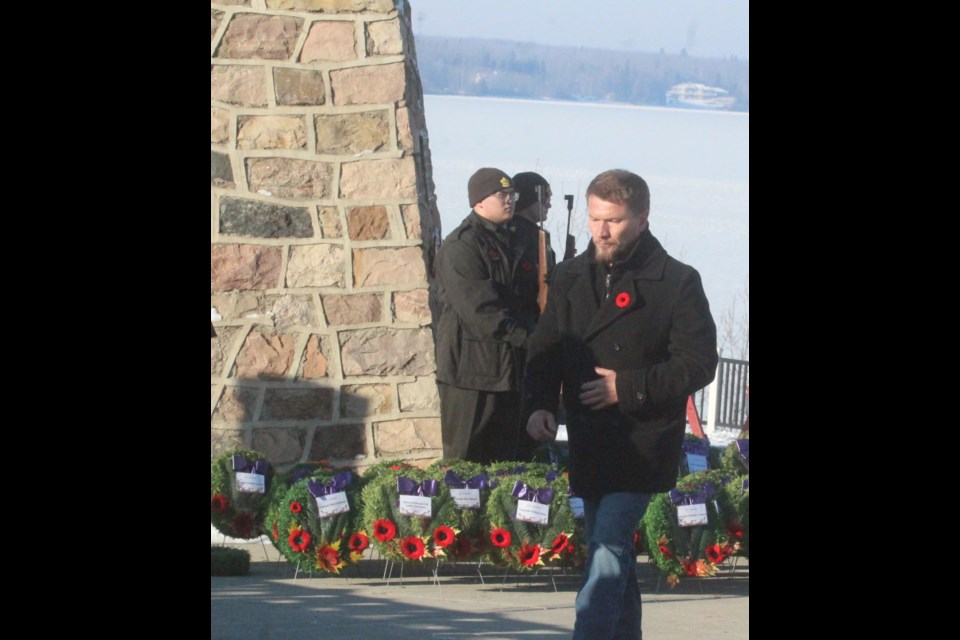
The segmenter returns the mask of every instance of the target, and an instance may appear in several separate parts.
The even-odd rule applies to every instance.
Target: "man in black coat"
[[[441,425],[444,459],[463,459],[484,464],[515,459],[517,444],[523,428],[520,422],[520,387],[525,347],[535,319],[524,313],[523,299],[518,290],[521,256],[511,241],[507,225],[512,216],[516,195],[511,177],[499,169],[481,168],[468,181],[468,195],[472,210],[459,227],[447,236],[437,253],[435,264],[440,314],[436,336],[437,376],[441,407]]]
[[[698,271],[670,257],[649,230],[649,188],[641,176],[620,169],[601,172],[587,187],[590,246],[582,255],[559,264],[551,277],[547,305],[530,340],[525,378],[524,411],[530,416],[525,429],[536,441],[556,438],[556,415],[562,390],[570,452],[570,490],[583,499],[589,556],[577,597],[574,639],[642,638],[640,596],[637,587],[633,535],[652,495],[674,488],[682,449],[687,398],[713,380],[718,360],[715,325]]]

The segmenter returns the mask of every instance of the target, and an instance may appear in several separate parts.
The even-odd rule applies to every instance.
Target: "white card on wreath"
[[[431,498],[426,496],[418,496],[400,495],[398,510],[402,515],[432,517],[432,507]]]
[[[518,500],[516,515],[516,519],[537,524],[548,524],[549,508],[549,504],[541,504],[526,500]]]
[[[699,454],[686,454],[688,469],[690,473],[708,469],[706,456]]]
[[[319,517],[326,517],[349,511],[350,509],[348,500],[345,492],[340,491],[335,493],[316,497]]]
[[[584,518],[584,508],[583,499],[579,497],[570,497],[569,502],[571,509],[575,518]]]
[[[705,504],[694,504],[692,505],[678,505],[678,522],[679,526],[684,527],[703,525],[708,523],[707,513]]]
[[[474,489],[466,488],[464,489],[450,489],[450,493],[458,508],[480,509],[480,494],[479,489]]]
[[[235,472],[236,479],[237,491],[244,493],[265,493],[265,476],[261,474],[242,472]]]

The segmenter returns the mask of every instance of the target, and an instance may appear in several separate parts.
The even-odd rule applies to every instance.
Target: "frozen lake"
[[[620,105],[425,95],[425,110],[437,200],[444,238],[470,212],[465,188],[470,175],[480,167],[494,166],[512,175],[522,171],[537,171],[550,182],[554,196],[546,228],[550,231],[554,250],[562,257],[567,221],[565,194],[575,195],[570,232],[577,237],[577,250],[582,253],[589,241],[583,192],[594,175],[611,168],[625,168],[642,176],[651,188],[650,230],[673,256],[699,269],[714,317],[718,320],[735,296],[747,287],[749,267],[749,113]]]

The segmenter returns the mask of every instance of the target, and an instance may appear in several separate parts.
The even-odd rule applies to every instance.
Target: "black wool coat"
[[[545,409],[556,413],[562,387],[570,452],[570,488],[581,497],[597,497],[617,491],[664,492],[675,486],[681,454],[687,398],[713,380],[718,361],[716,328],[697,270],[669,256],[649,230],[644,230],[633,253],[627,259],[608,298],[597,300],[590,266],[595,251],[592,243],[582,255],[558,264],[549,282],[547,305],[530,340],[525,379],[524,412]],[[598,366],[616,371],[617,405],[596,411],[581,404],[577,397],[582,383],[599,378],[594,369]]]
[[[450,233],[437,252],[435,267],[440,314],[436,335],[437,381],[461,388],[495,392],[518,390],[521,382],[524,348],[536,318],[530,317],[526,288],[520,284],[527,279],[516,273],[521,267],[521,251],[512,245],[507,229],[497,232],[494,225],[472,211],[455,231]]]

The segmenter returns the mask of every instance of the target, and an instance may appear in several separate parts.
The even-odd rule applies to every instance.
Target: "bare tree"
[[[734,293],[730,304],[720,318],[718,329],[718,346],[722,355],[742,360],[749,360],[749,278],[741,291]]]

